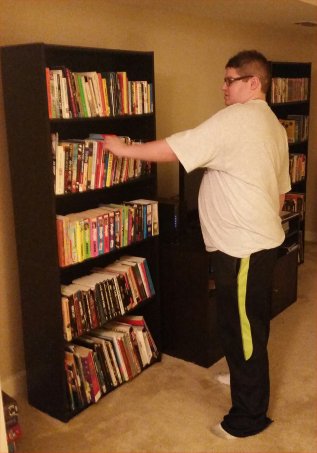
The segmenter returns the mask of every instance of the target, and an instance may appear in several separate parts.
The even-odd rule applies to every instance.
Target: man
[[[229,60],[225,69],[223,89],[226,107],[195,128],[175,134],[165,139],[129,147],[113,136],[106,136],[105,146],[117,155],[161,162],[179,160],[188,173],[198,167],[206,168],[199,191],[199,216],[206,249],[211,253],[215,273],[218,319],[221,330],[223,348],[230,372],[232,407],[221,423],[214,428],[213,432],[225,438],[245,437],[259,433],[272,422],[267,416],[269,401],[269,375],[267,346],[269,330],[273,270],[277,255],[277,247],[285,240],[279,213],[285,195],[290,189],[288,146],[286,132],[265,101],[267,91],[270,85],[270,74],[268,62],[262,54],[254,50],[240,52]]]

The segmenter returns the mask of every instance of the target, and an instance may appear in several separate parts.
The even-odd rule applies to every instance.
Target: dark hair
[[[255,50],[245,50],[238,53],[229,59],[225,67],[225,68],[229,68],[229,67],[237,69],[237,71],[241,76],[246,75],[253,75],[258,76],[261,82],[262,92],[267,93],[270,86],[271,80],[271,75],[270,66],[268,61],[264,55],[259,52]]]

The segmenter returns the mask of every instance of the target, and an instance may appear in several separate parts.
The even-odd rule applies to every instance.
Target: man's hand
[[[124,156],[128,156],[129,152],[129,146],[123,142],[120,138],[115,135],[106,135],[104,139],[104,144],[106,149],[107,149],[117,156],[121,157]]]

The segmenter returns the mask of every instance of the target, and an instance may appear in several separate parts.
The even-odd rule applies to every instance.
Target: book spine
[[[47,95],[48,105],[48,114],[50,119],[52,119],[53,118],[52,107],[51,85],[51,73],[49,68],[47,67],[45,68],[46,84]]]

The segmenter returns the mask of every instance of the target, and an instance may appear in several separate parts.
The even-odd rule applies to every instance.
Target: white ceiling
[[[216,20],[231,21],[247,24],[260,24],[306,33],[316,33],[317,27],[306,27],[294,25],[295,22],[308,21],[317,23],[317,0],[117,0],[117,3],[121,3],[137,7],[138,5],[143,7],[150,8],[152,11],[157,10],[175,12],[200,16],[208,17]]]

